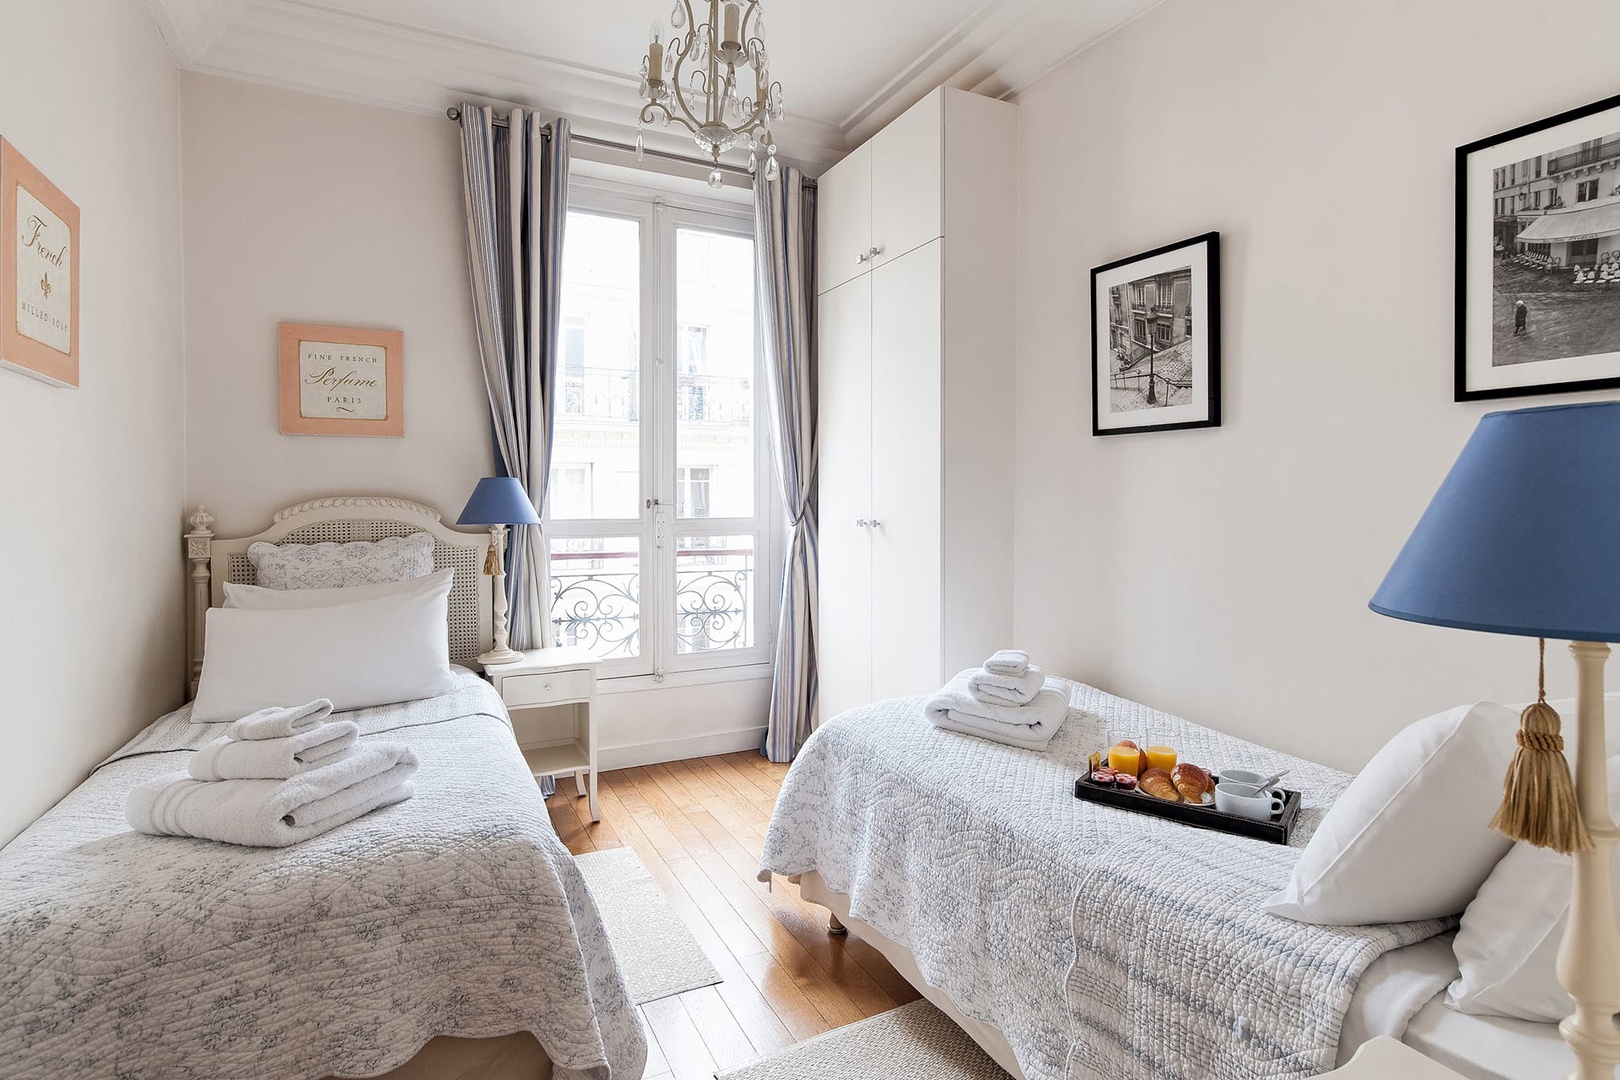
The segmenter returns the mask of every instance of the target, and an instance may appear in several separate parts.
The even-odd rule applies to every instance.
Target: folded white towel
[[[283,847],[317,836],[373,810],[408,799],[414,792],[410,780],[419,765],[414,752],[404,745],[374,744],[337,757],[330,763],[287,780],[247,779],[203,782],[179,772],[136,786],[126,804],[126,816],[133,829],[146,834],[198,837],[245,846]]]
[[[1029,670],[1030,660],[1028,653],[1023,650],[1013,649],[1003,649],[996,652],[984,662],[983,667],[986,671],[997,675],[1021,677]]]
[[[1066,691],[1055,682],[1043,687],[1029,704],[1020,706],[990,704],[977,698],[968,690],[968,680],[974,671],[970,669],[959,674],[925,704],[925,717],[935,726],[1035,750],[1043,750],[1067,717],[1069,701]]]
[[[323,724],[284,738],[238,740],[223,736],[203,746],[191,759],[187,770],[194,779],[205,781],[240,779],[287,779],[331,762],[336,756],[352,749],[358,742],[358,726],[350,720]]]
[[[316,727],[326,722],[333,709],[332,701],[323,698],[296,707],[272,707],[260,710],[232,722],[225,732],[232,739],[253,740],[285,738]]]
[[[1045,684],[1046,676],[1039,666],[1031,664],[1023,676],[1002,675],[983,669],[975,669],[968,677],[968,689],[973,695],[986,703],[1017,706],[1027,704],[1032,701]]]

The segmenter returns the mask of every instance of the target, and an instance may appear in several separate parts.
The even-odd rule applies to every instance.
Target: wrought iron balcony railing
[[[562,412],[565,416],[592,419],[635,421],[639,418],[640,395],[639,374],[636,370],[604,368],[577,368],[563,375]],[[677,374],[676,407],[678,420],[685,422],[727,424],[742,424],[751,421],[753,399],[752,380],[744,377],[692,374]]]
[[[556,643],[586,647],[604,659],[634,658],[640,655],[641,583],[637,551],[588,552],[554,552],[551,557],[551,619]],[[676,552],[676,649],[681,654],[750,648],[754,643],[753,617],[754,551],[746,549],[685,549]]]

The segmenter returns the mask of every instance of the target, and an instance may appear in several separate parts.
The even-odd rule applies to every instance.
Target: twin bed
[[[438,697],[340,714],[359,723],[362,738],[406,743],[421,760],[414,797],[290,848],[260,849],[131,832],[122,812],[130,788],[176,769],[223,725],[191,723],[186,706],[147,727],[0,854],[0,934],[8,959],[0,978],[0,1060],[8,1077],[102,1076],[172,1078],[377,1076],[451,1078],[637,1077],[647,1055],[643,1034],[590,893],[553,828],[497,693],[470,670],[456,668],[453,689]],[[188,672],[194,684],[203,660],[203,614],[223,599],[224,582],[253,583],[248,544],[370,540],[429,531],[439,569],[454,567],[447,630],[451,659],[464,664],[489,642],[490,592],[482,570],[487,536],[447,530],[433,511],[402,499],[323,499],[281,511],[268,532],[236,540],[215,540],[206,514],[193,515],[185,549],[192,570]]]
[[[824,724],[801,752],[781,791],[762,857],[762,870],[797,878],[804,898],[824,906],[876,948],[1015,1077],[1030,1080],[1104,1077],[1203,1080],[1290,1080],[1332,1070],[1374,1035],[1398,1037],[1473,1080],[1552,1080],[1574,1064],[1554,1025],[1464,1015],[1444,1007],[1444,990],[1458,972],[1448,938],[1455,919],[1370,926],[1316,926],[1265,914],[1260,906],[1283,884],[1315,828],[1352,778],[1346,774],[1253,745],[1077,683],[1069,683],[1071,717],[1042,754],[938,730],[921,720],[922,699],[904,699],[856,709]],[[1285,768],[1305,799],[1290,847],[1277,846],[1081,802],[1071,792],[1091,750],[1143,732],[1180,749],[1185,759],[1223,767]]]

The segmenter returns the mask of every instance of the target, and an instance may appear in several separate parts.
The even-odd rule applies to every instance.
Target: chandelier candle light
[[[762,0],[708,0],[704,18],[700,23],[691,0],[676,0],[670,17],[675,33],[666,39],[662,21],[655,21],[641,69],[640,93],[643,100],[636,141],[638,161],[643,150],[643,128],[656,120],[666,125],[676,121],[691,131],[700,150],[715,164],[708,181],[716,189],[724,185],[720,156],[737,144],[747,148],[749,173],[757,171],[759,152],[766,154],[765,178],[775,180],[778,170],[772,126],[783,118],[782,86],[770,78],[769,61],[763,39]]]

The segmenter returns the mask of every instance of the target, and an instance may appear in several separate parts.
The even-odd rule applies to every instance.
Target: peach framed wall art
[[[0,137],[0,364],[57,386],[76,388],[79,384],[79,268],[80,214],[77,206],[29,162],[12,144]]]
[[[403,332],[284,322],[279,324],[280,430],[283,434],[402,437],[404,433]]]

